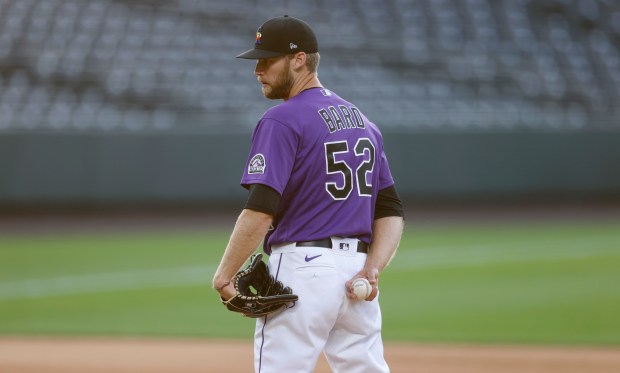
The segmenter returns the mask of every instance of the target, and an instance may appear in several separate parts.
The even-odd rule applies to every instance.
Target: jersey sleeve
[[[389,166],[386,154],[382,148],[379,159],[380,164],[379,171],[379,185],[378,189],[381,190],[389,187],[395,184]]]
[[[298,145],[298,135],[288,126],[276,120],[263,118],[259,122],[254,132],[252,139],[252,144],[242,179],[241,180],[241,185],[247,188],[253,184],[263,184],[272,188],[282,195],[290,177],[296,156]]]

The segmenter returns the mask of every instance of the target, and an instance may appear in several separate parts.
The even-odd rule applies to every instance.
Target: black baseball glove
[[[270,275],[268,267],[262,260],[262,254],[256,254],[251,258],[250,263],[247,268],[239,272],[233,277],[232,282],[236,290],[237,295],[227,301],[222,300],[223,303],[230,311],[242,313],[245,317],[257,318],[280,310],[285,307],[291,308],[298,299],[298,295],[292,294],[291,287],[285,287],[281,282],[276,280]]]

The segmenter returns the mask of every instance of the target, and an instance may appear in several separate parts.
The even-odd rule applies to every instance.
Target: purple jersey
[[[241,184],[246,187],[252,184],[264,184],[276,190],[281,196],[272,231],[267,236],[265,251],[269,254],[271,245],[283,243],[324,239],[332,236],[358,238],[367,243],[371,242],[375,205],[378,191],[394,184],[385,155],[380,131],[355,106],[325,88],[312,88],[302,92],[290,99],[268,110],[259,121],[252,136],[252,145]]]

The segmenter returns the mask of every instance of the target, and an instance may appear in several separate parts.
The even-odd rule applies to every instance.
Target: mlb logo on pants
[[[343,251],[348,251],[349,249],[349,243],[340,243],[339,245],[339,249]]]

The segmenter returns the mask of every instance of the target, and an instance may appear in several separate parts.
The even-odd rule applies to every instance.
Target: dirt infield
[[[13,373],[78,373],[140,372],[144,373],[175,372],[191,373],[196,372],[252,372],[252,348],[250,342],[206,340],[156,340],[85,338],[6,338],[0,338],[0,372]],[[393,372],[448,373],[482,373],[486,372],[501,373],[556,373],[603,373],[620,372],[620,349],[602,348],[478,346],[403,344],[386,344],[386,356]],[[319,362],[315,373],[331,372],[323,357]]]

